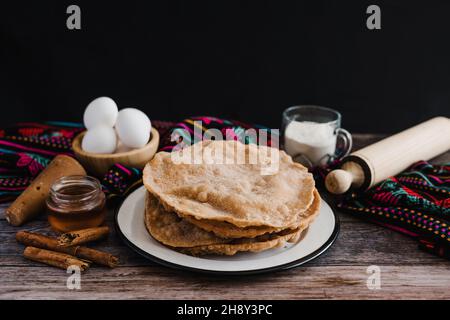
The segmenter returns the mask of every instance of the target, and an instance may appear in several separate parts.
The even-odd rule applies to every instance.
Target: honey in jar
[[[61,232],[65,232],[99,226],[104,222],[107,213],[105,195],[102,190],[100,182],[96,178],[88,176],[64,176],[54,182],[50,189],[50,194],[46,201],[48,212],[48,220],[54,230]]]

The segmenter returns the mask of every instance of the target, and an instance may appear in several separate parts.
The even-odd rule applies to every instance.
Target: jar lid
[[[47,205],[50,210],[63,214],[69,214],[78,213],[95,209],[98,206],[103,204],[105,197],[99,180],[90,176],[81,176],[76,175],[72,176],[64,176],[55,181],[50,188],[50,193],[47,199]]]

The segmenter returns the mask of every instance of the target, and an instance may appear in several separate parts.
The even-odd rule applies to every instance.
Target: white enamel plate
[[[320,214],[304,233],[301,241],[295,244],[288,244],[284,247],[267,250],[259,253],[244,252],[231,256],[212,256],[194,257],[180,253],[168,248],[155,240],[147,231],[144,222],[145,187],[141,187],[129,195],[119,208],[116,214],[116,221],[118,232],[129,246],[144,257],[163,265],[174,268],[207,273],[224,274],[251,274],[268,272],[295,267],[305,263],[317,257],[327,250],[336,239],[339,229],[339,222],[336,216],[328,204],[323,199]]]

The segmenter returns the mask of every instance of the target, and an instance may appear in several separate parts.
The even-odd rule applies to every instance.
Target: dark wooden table
[[[15,234],[19,229],[46,233],[50,231],[45,216],[20,228],[10,226],[5,220],[3,212],[6,206],[1,206],[0,214],[0,299],[34,298],[43,299],[235,299],[370,299],[378,298],[393,299],[416,298],[420,299],[443,298],[450,298],[450,262],[419,250],[414,240],[389,230],[357,219],[347,214],[338,213],[341,221],[341,231],[335,244],[324,254],[315,260],[303,266],[291,270],[256,276],[226,277],[208,276],[174,270],[154,264],[137,255],[123,243],[115,232],[107,240],[96,246],[99,250],[105,250],[121,257],[121,265],[114,269],[110,269],[94,266],[81,276],[81,290],[69,290],[66,286],[68,274],[64,271],[26,260],[22,256],[24,247],[16,243]],[[367,288],[367,268],[374,264],[380,268],[381,289],[372,290]],[[360,147],[378,140],[380,136],[368,135],[354,135],[355,147]],[[434,160],[438,162],[450,161],[450,152]],[[112,211],[108,223],[114,231]]]

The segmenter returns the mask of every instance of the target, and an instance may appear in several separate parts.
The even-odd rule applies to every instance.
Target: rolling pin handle
[[[341,169],[337,169],[330,172],[326,177],[325,181],[325,185],[328,191],[334,194],[342,194],[349,190],[353,182],[353,175],[347,171]]]

